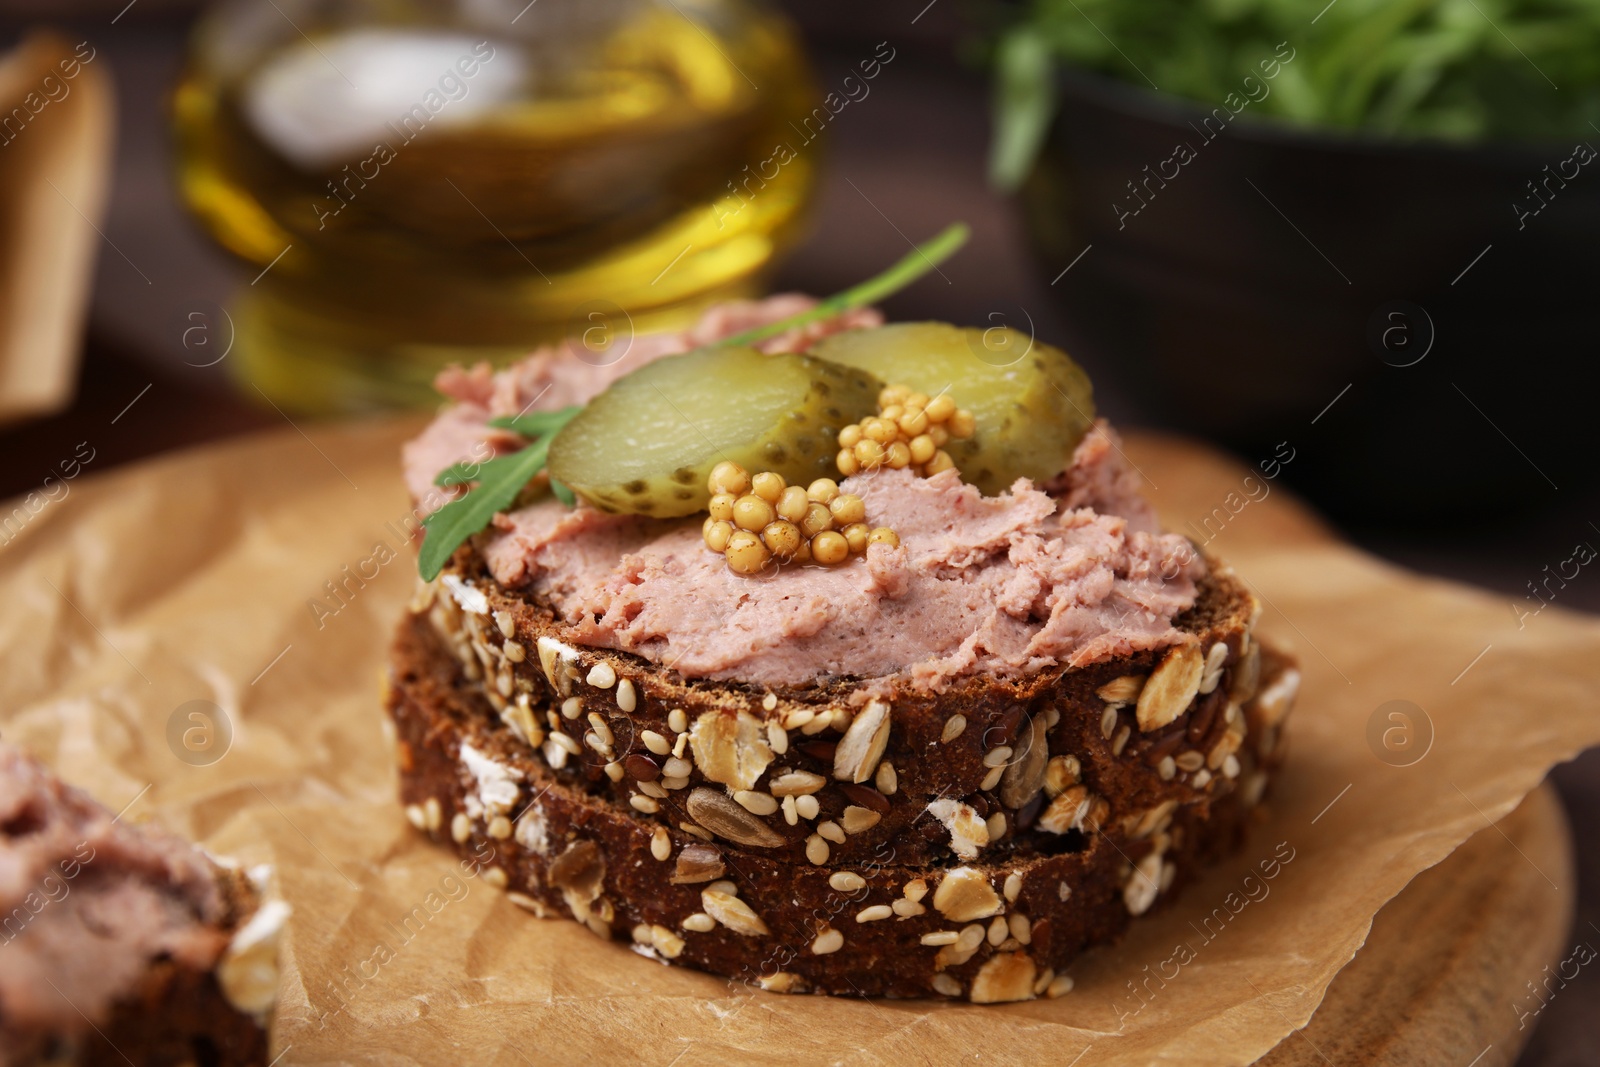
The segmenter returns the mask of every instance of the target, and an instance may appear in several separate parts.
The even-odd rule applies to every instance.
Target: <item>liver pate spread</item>
[[[1067,470],[1045,487],[1020,478],[1005,495],[985,497],[951,471],[923,480],[909,471],[884,469],[843,480],[842,489],[862,496],[870,524],[895,529],[900,546],[871,545],[865,558],[835,567],[789,565],[761,577],[740,577],[702,543],[700,517],[668,521],[605,514],[582,504],[572,510],[549,498],[499,516],[478,544],[495,580],[547,603],[570,627],[575,642],[630,651],[690,677],[775,685],[804,684],[840,675],[878,681],[857,687],[861,701],[897,684],[938,691],[966,675],[1017,677],[1059,664],[1075,666],[1188,640],[1172,620],[1193,604],[1205,564],[1183,536],[1162,533],[1109,427],[1101,421],[1079,445]],[[486,439],[484,421],[550,387],[537,409],[584,401],[624,371],[590,366],[568,351],[545,351],[497,375],[461,372],[441,384],[462,402],[444,413],[406,453],[408,485],[425,502],[433,475]],[[736,328],[795,310],[791,297],[780,313],[759,305],[741,307]],[[690,346],[681,335],[674,342],[637,338],[635,346],[660,355]],[[709,339],[704,319],[694,344]],[[624,370],[640,365],[631,351]]]
[[[202,970],[212,967],[227,947],[227,936],[216,927],[226,907],[206,860],[188,844],[154,831],[135,830],[79,791],[66,786],[17,750],[0,744],[0,971],[0,1049],[38,1033],[73,1033],[104,1019],[114,1004],[134,994],[145,971],[158,959],[173,959]]]

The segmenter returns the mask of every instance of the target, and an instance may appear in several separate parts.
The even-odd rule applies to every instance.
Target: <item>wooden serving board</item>
[[[1554,789],[1546,783],[1496,826],[1483,830],[1437,866],[1421,874],[1377,915],[1367,944],[1337,976],[1308,1026],[1284,1040],[1257,1067],[1348,1067],[1352,1065],[1500,1067],[1513,1063],[1534,1029],[1534,1018],[1519,1028],[1519,1012],[1538,1009],[1526,983],[1540,981],[1542,969],[1563,957],[1568,951],[1576,878],[1567,821]]]
[[[1567,954],[1577,885],[1570,836],[1561,804],[1547,783],[1493,829],[1488,826],[1435,867],[1420,874],[1377,915],[1366,944],[1335,979],[1310,1023],[1257,1062],[1262,1067],[1345,1067],[1349,1065],[1499,1067],[1513,1063],[1533,1031],[1534,1021],[1519,1029],[1519,1012],[1538,1009],[1526,983]],[[1168,527],[1203,538],[1212,532],[1184,524],[1186,517],[1211,515],[1219,485],[1215,455],[1160,435],[1142,434],[1129,438],[1126,448],[1136,464],[1161,471],[1160,487],[1146,489]],[[1323,545],[1339,541],[1338,534],[1299,501],[1280,494],[1245,522],[1231,522],[1216,536],[1214,548],[1225,559],[1259,546]]]

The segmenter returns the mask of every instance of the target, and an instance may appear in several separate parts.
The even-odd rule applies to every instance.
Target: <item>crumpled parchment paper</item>
[[[1244,852],[1072,970],[1077,989],[1063,998],[1000,1007],[773,996],[646,960],[567,921],[535,921],[410,828],[393,799],[395,778],[378,695],[388,637],[415,580],[396,452],[416,423],[388,421],[255,437],[73,482],[69,494],[26,516],[0,551],[0,730],[131,819],[155,819],[219,852],[275,865],[278,889],[293,905],[273,1050],[283,1064],[925,1063],[986,1062],[1243,1064],[1256,1060],[1312,1015],[1333,977],[1362,945],[1375,913],[1416,875],[1515,807],[1553,765],[1600,741],[1600,623],[1551,608],[1520,621],[1506,600],[1401,572],[1339,544],[1269,483],[1189,444],[1135,436],[1127,447],[1170,526],[1207,536],[1268,603],[1262,630],[1298,653],[1306,677],[1291,727],[1291,760]]]

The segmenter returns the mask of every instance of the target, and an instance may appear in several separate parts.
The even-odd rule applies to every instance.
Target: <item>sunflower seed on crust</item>
[[[678,856],[674,871],[669,880],[673,884],[694,884],[713,881],[721,877],[727,871],[721,853],[715,846],[703,844],[691,844],[683,848]]]
[[[1022,751],[1005,767],[1000,784],[1000,799],[1003,804],[1014,809],[1021,809],[1043,787],[1049,758],[1047,729],[1042,716],[1035,716],[1029,722],[1026,731],[1019,741]]]
[[[751,813],[724,794],[702,786],[691,791],[685,805],[691,817],[700,825],[715,835],[742,845],[767,848],[783,845],[784,840],[759,817]]]

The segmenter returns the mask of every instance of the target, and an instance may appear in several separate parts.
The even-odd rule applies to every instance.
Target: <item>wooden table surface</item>
[[[1309,1024],[1258,1062],[1258,1067],[1321,1067],[1325,1065],[1500,1067],[1514,1063],[1537,1023],[1537,1002],[1511,975],[1538,976],[1567,956],[1573,882],[1571,839],[1560,802],[1547,784],[1495,828],[1477,833],[1442,863],[1421,874],[1377,915],[1365,946],[1337,976]],[[1546,875],[1563,887],[1564,908],[1530,910],[1519,905],[1530,899],[1547,899]],[[1523,994],[1519,1001],[1508,1000],[1508,992]]]

